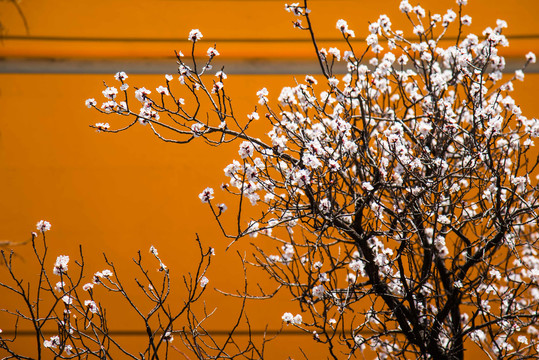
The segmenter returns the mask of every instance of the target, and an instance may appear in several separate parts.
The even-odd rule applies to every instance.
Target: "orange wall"
[[[14,7],[6,1],[0,2],[0,20],[6,29],[6,37],[0,47],[0,55],[20,57],[91,57],[171,57],[173,49],[185,48],[187,35],[191,29],[198,28],[203,32],[205,45],[210,46],[216,41],[223,56],[235,58],[298,57],[311,56],[312,50],[308,42],[293,42],[279,41],[285,39],[307,40],[307,34],[291,27],[294,16],[284,11],[284,0],[237,0],[233,1],[215,0],[112,0],[106,1],[22,0],[21,7],[29,22],[30,36],[43,37],[119,39],[115,41],[45,41],[13,40],[9,36],[26,36],[24,26]],[[368,33],[368,22],[376,20],[381,13],[387,13],[391,18],[395,29],[407,29],[408,23],[398,9],[399,0],[372,1],[368,0],[311,0],[312,16],[317,35],[321,38],[336,40],[332,45],[341,44],[340,35],[335,28],[335,22],[343,17],[356,32],[358,42],[362,42]],[[507,1],[501,0],[470,0],[463,12],[472,16],[473,22],[469,30],[479,34],[486,26],[494,27],[496,19],[501,18],[508,22],[509,27],[505,33],[509,36],[536,35],[534,39],[512,40],[511,55],[523,54],[531,49],[539,54],[539,47],[536,15],[539,9],[539,2],[532,0]],[[426,9],[442,13],[448,8],[458,9],[454,0],[426,0],[418,2]],[[125,39],[148,40],[134,42]],[[272,39],[277,41],[265,42]]]
[[[198,233],[204,243],[217,248],[213,270],[208,275],[210,286],[230,291],[241,287],[241,267],[235,252],[247,248],[248,239],[225,254],[224,248],[229,243],[221,237],[208,209],[199,201],[197,194],[206,186],[217,188],[225,180],[222,170],[237,154],[236,145],[215,149],[196,142],[188,146],[165,144],[154,138],[147,127],[137,126],[131,131],[119,135],[97,133],[87,126],[102,120],[115,124],[112,117],[102,116],[84,107],[83,98],[100,94],[102,78],[110,81],[111,75],[0,75],[0,107],[2,111],[0,141],[0,194],[3,204],[0,208],[0,240],[25,241],[37,221],[44,218],[52,223],[52,230],[47,233],[50,247],[50,270],[56,255],[69,254],[75,259],[79,243],[83,245],[90,274],[105,267],[100,252],[105,252],[120,267],[124,279],[129,278],[134,268],[130,260],[139,248],[146,255],[150,245],[155,245],[171,270],[176,287],[181,285],[179,276],[192,269],[196,253],[193,234]],[[230,92],[246,96],[235,96],[237,108],[246,111],[256,102],[255,92],[263,83],[275,94],[278,88],[293,81],[291,76],[235,76],[229,78]],[[270,329],[279,329],[282,312],[298,310],[292,302],[282,301],[277,303],[253,303],[249,312],[250,320],[258,330],[268,323]],[[539,81],[539,75],[528,75],[527,81],[517,85],[516,97],[528,116],[537,115],[539,108],[536,101]],[[211,328],[225,330],[232,320],[226,319],[239,304],[210,291],[208,301],[209,307],[218,306],[219,310]],[[125,302],[111,304],[111,317],[120,321],[119,330],[138,328],[141,324],[133,315],[124,317]],[[15,248],[21,256],[15,262],[20,269],[31,269],[32,256],[28,246]],[[268,347],[284,359],[285,349],[292,349],[299,338],[293,336]],[[135,75],[130,78],[130,84],[157,86],[159,77]],[[0,313],[0,328],[7,330],[12,322]],[[12,302],[5,297],[5,291],[0,290],[3,307]],[[25,278],[33,279],[32,271],[23,271]],[[216,198],[226,198],[218,189]],[[304,339],[310,345],[310,335]],[[259,238],[263,246],[268,243]]]
[[[196,254],[193,238],[197,232],[204,243],[217,248],[213,270],[208,275],[211,287],[232,291],[241,286],[241,267],[234,252],[245,250],[250,239],[224,253],[227,242],[220,235],[207,207],[196,196],[206,186],[217,188],[225,179],[222,170],[237,154],[236,144],[215,149],[196,142],[186,146],[164,144],[151,135],[148,127],[136,126],[129,132],[116,135],[97,133],[87,126],[97,122],[114,123],[114,119],[84,108],[84,99],[91,97],[101,98],[102,80],[114,84],[113,74],[87,75],[82,73],[73,75],[41,74],[0,74],[0,241],[25,241],[39,219],[49,220],[54,228],[48,233],[51,261],[59,254],[77,255],[79,243],[83,245],[87,259],[89,274],[104,268],[101,251],[114,259],[127,277],[133,269],[130,259],[140,248],[145,254],[152,243],[158,248],[165,262],[172,270],[176,285],[181,286],[179,276],[191,270]],[[206,45],[212,45],[212,39],[231,40],[217,45],[224,57],[235,58],[251,57],[295,58],[310,56],[312,50],[307,43],[256,42],[260,39],[300,38],[305,35],[291,28],[291,15],[284,12],[282,1],[182,1],[178,0],[140,1],[96,1],[24,0],[21,5],[28,20],[31,36],[147,38],[185,38],[191,28],[200,28],[205,35]],[[22,23],[8,3],[0,1],[0,18],[7,31],[6,37],[0,45],[0,56],[8,58],[107,58],[168,57],[173,49],[188,48],[187,42],[127,42],[10,40],[9,36],[24,35]],[[374,20],[382,10],[394,18],[399,1],[387,1],[388,6],[381,9],[379,1],[312,1],[313,15],[321,37],[339,39],[333,25],[338,18],[348,19],[351,26],[363,39],[368,20]],[[507,35],[537,34],[535,15],[539,6],[536,0],[504,1],[470,0],[469,13],[474,15],[474,30],[494,24],[497,17],[506,19],[510,26]],[[227,84],[238,114],[250,113],[257,100],[255,93],[262,87],[268,87],[275,100],[281,86],[294,84],[293,76],[237,76],[229,77]],[[284,311],[298,311],[294,304],[282,300],[270,306],[263,303],[253,304],[249,316],[255,328],[262,329],[267,322],[271,330],[281,327],[280,317]],[[539,75],[528,75],[525,83],[516,83],[518,100],[527,116],[537,116],[539,108],[535,97],[539,89]],[[309,336],[299,337],[293,336],[269,345],[271,358],[301,357],[296,348],[298,339],[302,339],[313,354],[320,354]],[[238,304],[212,292],[208,299],[209,307],[218,306],[217,316],[211,328],[225,330],[231,325],[227,318]],[[120,329],[136,328],[140,324],[134,317],[119,315],[125,304],[113,302],[111,314]],[[33,278],[30,248],[26,246],[15,249],[22,256],[16,260],[28,280]],[[164,82],[162,76],[132,75],[129,79],[130,85],[154,88]],[[513,41],[515,55],[521,56],[532,48],[539,54],[538,43],[536,39]],[[448,6],[456,7],[453,1],[431,1],[422,2],[425,8],[443,9]],[[9,306],[15,301],[0,290],[0,307]],[[0,328],[7,330],[13,323],[0,313]],[[240,40],[253,39],[252,44]]]

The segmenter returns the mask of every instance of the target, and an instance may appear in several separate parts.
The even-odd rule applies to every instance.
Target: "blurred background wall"
[[[213,148],[197,142],[184,146],[163,143],[153,136],[148,128],[138,126],[120,135],[97,133],[87,125],[105,121],[116,127],[115,119],[87,109],[83,101],[94,96],[100,104],[103,81],[116,86],[113,73],[127,71],[129,85],[151,89],[164,84],[164,73],[176,74],[174,50],[191,51],[187,36],[191,29],[198,28],[205,35],[197,48],[203,56],[207,48],[216,44],[221,55],[215,62],[215,70],[223,66],[229,77],[226,84],[240,118],[253,110],[257,102],[256,92],[263,87],[270,89],[270,99],[276,99],[281,87],[294,84],[294,76],[302,79],[305,73],[320,74],[308,34],[292,27],[293,16],[284,11],[284,2],[271,0],[218,1],[214,0],[114,0],[104,1],[24,0],[19,2],[20,12],[11,1],[0,1],[0,20],[3,32],[0,41],[0,241],[20,242],[28,239],[38,220],[45,219],[53,224],[48,235],[52,265],[57,255],[68,254],[75,257],[82,243],[90,274],[104,268],[102,251],[130,276],[133,270],[131,259],[140,248],[146,254],[151,244],[157,247],[180,287],[180,276],[193,268],[197,253],[194,237],[197,232],[203,242],[218,249],[213,269],[208,275],[210,286],[232,292],[242,285],[242,269],[235,253],[249,248],[249,239],[224,253],[227,242],[220,234],[208,208],[196,197],[205,186],[216,188],[225,180],[222,169],[237,156],[237,145]],[[473,17],[471,32],[479,33],[487,26],[495,27],[497,18],[505,19],[509,26],[505,31],[511,46],[504,50],[510,72],[522,66],[528,50],[539,54],[539,34],[536,17],[539,7],[537,0],[471,0],[464,12]],[[375,21],[382,12],[390,16],[395,29],[411,30],[398,8],[399,0],[311,0],[312,18],[321,46],[345,46],[335,27],[336,20],[344,18],[356,33],[356,46],[363,46],[369,21]],[[254,329],[262,332],[267,324],[271,332],[280,329],[283,311],[297,312],[296,305],[282,297],[271,306],[255,303],[248,312]],[[285,329],[284,335],[268,346],[268,358],[300,357],[298,344],[312,354],[320,354],[311,336]],[[515,97],[529,118],[538,115],[539,67],[529,67],[525,83],[516,83]],[[239,304],[212,291],[208,295],[208,305],[219,308],[212,329],[226,333]],[[122,302],[111,302],[111,315],[116,318],[113,330],[125,335],[127,342],[137,338],[142,330],[136,317],[124,315]],[[14,247],[19,256],[16,261],[25,279],[33,279],[32,255],[28,245]],[[453,0],[420,1],[420,5],[434,13],[457,7]],[[10,317],[0,313],[0,327],[7,336],[14,325]],[[0,308],[13,307],[17,301],[0,291]],[[264,124],[259,122],[257,131],[263,136]],[[23,332],[18,341],[24,348],[25,338]],[[267,283],[262,277],[255,280]]]

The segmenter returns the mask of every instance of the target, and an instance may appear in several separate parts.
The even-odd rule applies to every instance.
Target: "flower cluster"
[[[294,316],[292,313],[287,312],[283,314],[282,319],[288,326],[290,324],[295,325],[301,325],[303,321],[301,314],[298,314]]]
[[[110,127],[111,126],[107,123],[97,123],[96,122],[95,127],[99,133],[99,131],[107,131]]]
[[[193,42],[197,42],[199,40],[203,37],[202,33],[198,30],[200,29],[194,29],[189,33],[188,40],[189,40]]]
[[[43,232],[49,231],[51,229],[51,225],[48,221],[42,220],[41,220],[37,223],[36,227],[38,231]]]
[[[204,203],[208,203],[210,200],[214,198],[213,193],[214,195],[214,191],[213,189],[208,187],[209,188],[204,189],[199,195],[200,200]]]
[[[70,259],[69,256],[65,255],[61,255],[57,257],[53,270],[54,275],[61,275],[66,273],[68,269],[68,264]]]

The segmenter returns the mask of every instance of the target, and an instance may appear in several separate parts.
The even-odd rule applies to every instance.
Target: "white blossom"
[[[108,278],[112,276],[113,276],[113,272],[112,271],[108,269],[105,269],[101,271],[102,276],[106,278]]]
[[[147,89],[143,87],[138,89],[135,92],[135,97],[142,103],[146,103],[146,100],[151,91],[147,90]]]
[[[98,313],[99,309],[96,303],[92,300],[85,300],[84,304],[88,309],[91,313]]]
[[[198,196],[202,202],[203,203],[208,203],[210,200],[214,198],[213,193],[214,195],[214,191],[213,188],[208,187],[204,189]]]
[[[46,348],[55,348],[59,346],[61,344],[59,336],[55,336],[57,335],[53,336],[48,340],[46,340],[43,342],[43,346]]]
[[[215,48],[211,47],[209,49],[208,47],[207,54],[210,58],[211,57],[219,56],[220,54]]]
[[[323,285],[319,285],[314,287],[313,287],[312,291],[312,295],[317,298],[320,298],[324,296],[325,290]]]
[[[90,291],[92,288],[93,290],[94,284],[92,283],[87,283],[83,285],[82,289],[85,291]]]
[[[195,42],[199,40],[203,37],[202,33],[198,30],[200,29],[194,29],[189,32],[188,40]]]
[[[89,108],[95,107],[97,104],[96,100],[94,98],[90,98],[85,101],[85,105]]]
[[[294,317],[292,313],[287,312],[283,314],[282,319],[286,324],[290,324],[293,323],[293,319]]]
[[[110,126],[108,123],[97,123],[94,125],[98,132],[101,131],[105,131],[109,130]]]
[[[226,204],[222,203],[218,204],[217,206],[220,212],[221,213],[225,212],[227,209],[227,208]]]
[[[244,159],[245,159],[252,156],[254,152],[254,147],[252,143],[248,141],[244,141],[240,146],[238,152],[241,158]]]
[[[267,95],[270,93],[268,91],[265,87],[257,92],[257,95],[259,99],[259,104],[263,105],[267,103],[268,101]]]
[[[412,11],[413,7],[410,5],[408,0],[402,0],[399,7],[400,11],[404,13],[408,13]]]
[[[122,71],[118,72],[114,75],[115,79],[119,81],[123,81],[127,79],[128,77],[126,73]]]
[[[58,275],[64,274],[67,272],[68,268],[68,264],[70,259],[69,256],[65,255],[61,255],[57,257],[53,270],[53,274]]]
[[[51,225],[48,221],[42,220],[40,220],[36,225],[37,230],[41,232],[45,232],[50,230],[51,229]]]
[[[170,94],[167,87],[161,86],[159,86],[156,90],[159,94],[169,96]]]
[[[117,94],[118,94],[118,90],[114,87],[108,87],[102,92],[105,98],[112,100],[114,100]]]
[[[64,288],[66,284],[65,282],[61,281],[59,282],[57,282],[55,286],[55,290],[59,292],[64,292]]]

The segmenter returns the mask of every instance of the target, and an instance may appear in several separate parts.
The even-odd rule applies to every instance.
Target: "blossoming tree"
[[[281,291],[287,291],[298,304],[298,311],[284,313],[283,322],[313,335],[315,341],[326,344],[331,358],[356,357],[368,346],[382,358],[463,359],[467,347],[477,346],[492,358],[532,358],[538,356],[539,332],[534,326],[539,317],[538,192],[536,169],[539,162],[533,141],[539,134],[539,120],[527,118],[511,95],[514,80],[523,80],[525,67],[536,60],[530,52],[519,71],[504,77],[505,60],[497,51],[509,43],[503,33],[506,23],[499,21],[480,36],[464,33],[472,18],[463,13],[467,0],[457,0],[458,12],[449,10],[444,14],[429,14],[421,7],[402,0],[400,9],[411,25],[411,36],[393,28],[389,18],[383,15],[369,25],[370,34],[361,46],[352,41],[356,34],[343,19],[336,23],[347,50],[318,48],[307,0],[285,6],[295,17],[294,26],[310,35],[321,70],[320,76],[306,76],[304,82],[283,88],[275,103],[265,87],[258,92],[259,104],[246,117],[237,115],[227,94],[225,69],[208,76],[219,51],[210,46],[204,64],[196,60],[201,32],[193,29],[188,38],[193,42],[189,57],[177,52],[179,76],[165,75],[165,83],[154,91],[137,87],[131,100],[125,72],[115,74],[121,90],[107,85],[103,93],[107,101],[98,106],[96,99],[87,99],[86,105],[103,113],[133,118],[125,128],[97,122],[93,127],[102,132],[120,132],[142,124],[163,141],[184,144],[198,139],[215,146],[232,142],[239,143],[238,157],[223,170],[228,180],[221,188],[238,199],[231,228],[226,207],[212,188],[203,189],[199,197],[210,209],[224,235],[235,241],[246,236],[271,238],[278,244],[279,254],[267,254],[267,247],[257,247],[250,261],[270,275]],[[261,140],[249,130],[255,120],[267,124],[267,137]],[[452,26],[458,36],[446,47],[445,37]],[[334,64],[344,61],[347,71],[338,75]],[[256,206],[258,216],[244,207]],[[179,86],[189,99],[179,97]],[[244,298],[261,294],[244,294]]]
[[[249,333],[239,342],[233,338],[240,322],[246,321],[244,311],[247,297],[243,297],[235,323],[231,324],[226,338],[220,339],[207,331],[205,323],[212,314],[205,309],[199,310],[197,304],[203,301],[209,280],[206,276],[215,249],[204,247],[197,236],[198,251],[198,262],[192,271],[181,278],[184,288],[180,294],[177,287],[171,290],[172,276],[153,245],[149,250],[153,263],[147,264],[146,257],[139,252],[133,259],[138,273],[132,272],[126,281],[123,270],[117,267],[113,261],[105,256],[106,268],[89,275],[82,249],[74,259],[67,255],[59,255],[49,270],[49,250],[45,233],[51,229],[51,224],[43,219],[37,223],[38,233],[32,233],[31,244],[39,272],[30,282],[19,274],[13,251],[0,250],[0,258],[7,277],[0,278],[0,289],[17,298],[20,305],[14,310],[5,308],[3,302],[1,311],[15,317],[13,334],[4,334],[0,328],[0,354],[3,359],[47,359],[52,358],[77,359],[161,359],[185,357],[184,351],[189,351],[199,359],[219,359],[232,357],[255,358],[264,358],[263,347],[264,339],[255,343]],[[122,318],[132,317],[138,320],[143,331],[134,347],[111,328],[106,293],[123,299],[125,304],[121,312]],[[20,336],[29,326],[34,340]],[[134,273],[135,290],[129,282]],[[149,270],[157,263],[157,271]],[[10,296],[3,296],[4,302]]]
[[[199,196],[210,208],[226,237],[265,236],[282,243],[282,252],[269,256],[260,248],[252,261],[263,269],[300,304],[302,315],[283,314],[283,321],[313,333],[316,340],[327,344],[334,359],[344,352],[354,356],[368,345],[383,357],[414,356],[437,359],[463,359],[466,345],[473,342],[492,358],[524,358],[536,355],[538,307],[537,207],[538,201],[534,140],[539,134],[539,121],[526,118],[510,94],[515,80],[524,80],[524,68],[535,61],[535,55],[529,52],[522,68],[509,78],[502,75],[506,62],[497,49],[509,44],[502,32],[506,25],[502,20],[479,36],[464,33],[472,18],[462,13],[467,0],[457,0],[458,11],[426,16],[426,10],[403,0],[399,7],[411,24],[413,37],[393,29],[390,19],[384,15],[370,24],[366,45],[358,47],[350,41],[355,35],[344,19],[336,24],[347,50],[318,48],[306,1],[285,6],[296,16],[294,26],[310,34],[323,77],[306,76],[304,82],[283,89],[273,105],[265,88],[257,92],[260,107],[244,121],[233,112],[232,104],[225,91],[225,72],[219,71],[209,83],[204,77],[218,52],[210,47],[206,64],[197,64],[194,54],[202,34],[196,29],[189,34],[192,45],[190,63],[178,53],[179,79],[197,103],[204,97],[210,104],[212,116],[201,117],[198,110],[187,112],[183,100],[174,95],[173,77],[168,76],[155,97],[144,87],[134,91],[142,106],[140,110],[127,103],[126,74],[117,74],[126,100],[122,102],[112,86],[102,92],[109,100],[98,109],[93,98],[86,103],[102,112],[133,116],[134,122],[126,128],[112,129],[106,124],[95,124],[98,131],[123,131],[139,122],[163,140],[184,144],[199,137],[213,146],[238,140],[240,157],[223,170],[230,181],[222,187],[239,198],[236,228],[227,230],[222,221],[227,205],[214,203],[214,189],[206,188]],[[248,124],[261,118],[268,124],[267,139],[261,140],[249,134]],[[246,202],[258,207],[262,215],[245,220],[241,212]],[[441,42],[451,26],[458,28],[456,41],[444,48]],[[346,62],[346,73],[338,78],[333,71],[335,62]],[[162,130],[172,131],[172,137],[162,136]]]

